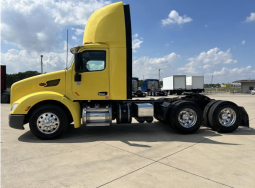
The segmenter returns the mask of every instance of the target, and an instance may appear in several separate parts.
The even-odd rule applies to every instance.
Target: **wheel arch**
[[[67,106],[66,106],[62,103],[60,101],[52,100],[43,100],[45,101],[41,101],[33,105],[29,110],[26,116],[26,119],[24,119],[28,122],[30,117],[35,110],[40,107],[44,105],[54,105],[59,107],[63,109],[68,116],[68,119],[70,114],[72,119],[73,118],[71,113]]]
[[[17,101],[13,102],[18,104],[18,106],[14,109],[16,110],[11,111],[11,114],[25,114],[27,118],[26,117],[26,121],[28,121],[30,116],[34,110],[44,104],[53,104],[62,107],[67,114],[69,114],[70,113],[73,119],[74,123],[74,127],[77,128],[81,126],[81,110],[80,103],[71,101],[63,95],[59,93],[53,92],[37,92],[39,93],[34,93],[23,97]]]

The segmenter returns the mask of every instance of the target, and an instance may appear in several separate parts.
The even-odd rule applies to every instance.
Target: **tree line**
[[[7,88],[10,88],[12,84],[23,79],[27,78],[41,74],[42,73],[40,73],[36,71],[28,71],[24,72],[21,72],[13,74],[6,74],[6,82]]]

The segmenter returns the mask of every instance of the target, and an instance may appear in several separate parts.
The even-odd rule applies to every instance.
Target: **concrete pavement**
[[[132,125],[114,125],[110,127],[83,127],[78,129],[70,128],[64,136],[57,140],[45,141],[35,138],[29,130],[29,126],[25,124],[25,130],[17,130],[9,128],[8,121],[9,105],[1,104],[1,150],[2,154],[1,163],[1,186],[7,188],[20,187],[91,187],[188,187],[255,187],[255,96],[247,95],[236,95],[224,94],[222,95],[210,95],[209,97],[221,100],[229,100],[245,107],[250,117],[250,128],[241,127],[233,133],[227,134],[220,134],[203,127],[197,133],[190,135],[183,135],[175,133],[172,129],[165,125],[156,121],[150,124],[133,123]]]

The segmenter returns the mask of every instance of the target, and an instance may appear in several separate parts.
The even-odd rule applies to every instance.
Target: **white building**
[[[232,82],[235,83],[241,83],[241,92],[244,93],[251,93],[251,89],[252,91],[255,87],[255,79],[250,79],[246,80],[239,80]]]

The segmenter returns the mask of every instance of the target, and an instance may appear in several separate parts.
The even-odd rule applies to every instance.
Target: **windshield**
[[[74,60],[74,56],[73,54],[71,59],[67,64],[66,70],[67,68],[68,70],[71,66]]]

